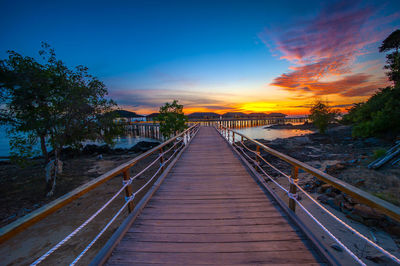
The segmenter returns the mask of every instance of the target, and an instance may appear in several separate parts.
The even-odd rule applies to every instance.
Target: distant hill
[[[132,118],[133,117],[143,117],[142,115],[138,115],[137,113],[125,110],[116,110],[112,112],[115,113],[116,113],[118,117]]]

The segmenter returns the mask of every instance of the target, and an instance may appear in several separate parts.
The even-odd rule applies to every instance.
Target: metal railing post
[[[293,182],[297,182],[298,178],[298,167],[296,166],[292,166],[291,173],[291,179]],[[296,202],[294,199],[290,198],[289,199],[289,208],[294,212],[295,212],[296,206]],[[297,192],[297,188],[295,184],[291,183],[290,186],[289,191],[290,195],[295,195]]]
[[[126,199],[128,199],[132,196],[133,192],[132,188],[132,184],[129,184],[129,185],[125,187],[125,193]],[[124,182],[128,182],[130,180],[130,176],[129,171],[130,173],[130,169],[131,168],[127,169],[123,172],[123,178]],[[129,213],[133,211],[134,207],[134,205],[133,201],[130,201],[128,204],[128,211]]]

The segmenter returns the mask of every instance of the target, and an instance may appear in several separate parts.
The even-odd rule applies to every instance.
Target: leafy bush
[[[331,109],[328,104],[321,101],[317,101],[311,108],[310,111],[310,115],[309,117],[310,119],[318,129],[320,133],[325,133],[326,130],[329,124],[330,123],[334,121],[336,116],[338,115],[338,111]]]
[[[385,155],[386,154],[386,150],[382,148],[375,150],[374,153],[373,159],[375,160]]]
[[[186,124],[187,118],[183,112],[183,105],[179,105],[177,100],[175,100],[171,103],[165,103],[165,105],[160,107],[159,115],[157,120],[159,121],[160,125],[160,130],[164,137],[168,138],[177,134],[187,128]]]
[[[394,137],[400,133],[400,88],[387,87],[387,88],[382,89],[371,97],[367,102],[357,104],[349,110],[348,114],[344,116],[344,120],[354,123],[353,131],[352,133],[354,137],[365,137],[378,136]]]

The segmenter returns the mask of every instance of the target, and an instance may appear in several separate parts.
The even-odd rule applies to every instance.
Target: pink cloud
[[[382,18],[377,18],[376,8],[371,6],[363,7],[350,2],[342,2],[324,8],[315,18],[296,22],[296,24],[285,31],[279,30],[267,32],[261,36],[262,40],[270,45],[272,41],[276,50],[281,54],[281,59],[285,59],[293,63],[289,72],[285,73],[274,79],[271,84],[292,92],[307,92],[317,95],[339,94],[346,97],[361,96],[374,92],[373,85],[376,89],[387,84],[380,79],[378,81],[372,74],[358,73],[353,73],[355,62],[358,56],[372,52],[367,49],[372,45],[380,41],[389,33],[380,28],[398,18],[398,13]],[[322,82],[328,77],[331,81]]]

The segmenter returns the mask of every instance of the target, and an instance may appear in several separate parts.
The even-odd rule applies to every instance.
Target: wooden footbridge
[[[297,184],[298,168],[302,169],[346,192],[363,202],[380,210],[394,219],[399,219],[400,209],[313,168],[250,139],[257,147],[251,158],[237,143],[243,144],[244,136],[221,126],[213,127],[200,127],[196,125],[174,138],[127,163],[105,174],[84,187],[81,187],[17,224],[12,224],[2,232],[1,240],[5,240],[45,216],[68,203],[87,191],[119,174],[123,174],[125,182],[119,193],[125,191],[126,195],[126,202],[111,220],[72,263],[73,266],[86,252],[108,227],[115,217],[128,208],[131,213],[92,261],[92,265],[170,264],[179,265],[208,264],[222,264],[226,265],[243,264],[340,264],[295,214],[295,205],[305,208],[296,197],[298,190],[305,193]],[[292,174],[288,178],[292,181],[288,190],[289,204],[285,204],[266,184],[264,180],[268,175],[261,166],[260,147],[270,153],[292,164]],[[133,206],[133,199],[143,191],[132,191],[131,183],[147,169],[132,177],[129,171],[137,161],[158,152],[159,156],[155,160],[160,162],[159,170],[146,183],[148,190],[137,205]],[[58,248],[48,250],[39,258],[32,258],[33,265],[41,263]],[[348,248],[348,252],[359,264],[363,264],[362,260]],[[57,245],[63,245],[69,238],[74,236],[77,229]],[[385,250],[379,250],[395,261],[398,259]],[[337,238],[339,244],[346,248]]]

